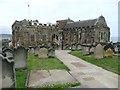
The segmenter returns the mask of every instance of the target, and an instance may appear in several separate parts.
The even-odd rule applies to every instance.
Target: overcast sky
[[[34,20],[38,19],[40,23],[49,23],[47,22],[55,23],[57,19],[58,20],[67,19],[68,17],[73,20],[75,21],[82,20],[98,18],[101,15],[103,15],[105,18],[107,22],[107,24],[110,28],[111,33],[111,37],[117,37],[118,35],[118,1],[120,0],[0,0],[0,12],[1,10],[0,17],[0,31],[2,31],[2,33],[10,33],[12,32],[11,27],[15,20],[19,20],[28,19],[29,17],[28,12],[30,8],[30,19]],[[29,9],[28,10],[28,5],[30,5]]]

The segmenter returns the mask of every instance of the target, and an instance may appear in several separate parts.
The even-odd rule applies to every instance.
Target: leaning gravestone
[[[3,52],[8,59],[13,60],[13,50],[8,48],[3,51]]]
[[[50,57],[54,58],[55,56],[55,50],[53,49],[49,49],[48,52],[48,57]]]
[[[82,54],[85,55],[86,55],[90,54],[89,47],[85,46],[83,46],[82,49]]]
[[[19,46],[18,47],[14,49],[14,55],[13,53],[14,57],[15,69],[21,69],[19,68],[26,69],[27,67],[27,57],[28,53],[27,49],[23,48],[25,47]]]
[[[39,49],[39,52],[38,57],[41,58],[48,58],[48,49],[44,47],[43,47]]]
[[[103,46],[100,44],[99,44],[95,47],[95,50],[94,55],[95,53],[94,59],[102,59],[104,55]]]
[[[113,56],[113,52],[111,48],[109,48],[105,51],[104,52],[104,56],[107,57],[112,57]]]
[[[0,73],[0,80],[2,75],[2,88],[15,88],[16,87],[16,83],[15,74],[14,63],[12,62],[8,62],[6,58],[5,60],[5,58],[0,56],[0,66],[2,66],[2,69],[0,69],[1,70],[3,71],[0,71],[1,72],[3,73]],[[0,83],[1,83],[1,82],[0,81]]]

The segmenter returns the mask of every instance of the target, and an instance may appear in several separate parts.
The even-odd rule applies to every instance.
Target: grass
[[[40,69],[38,70],[46,70],[59,69],[67,70],[68,72],[68,68],[63,64],[62,64],[60,60],[56,58],[37,58],[39,57],[32,55],[34,54],[29,54],[28,59],[28,69],[30,70],[34,70],[32,69],[36,70]]]
[[[56,58],[37,58],[39,57],[32,55],[34,54],[29,53],[28,56],[28,70],[20,70],[16,71],[16,78],[17,88],[25,88],[25,86],[27,75],[29,70],[39,70],[37,69],[42,70],[52,70],[52,69],[67,70],[68,72],[69,69],[63,64],[62,64],[60,60]]]
[[[103,68],[107,70],[111,71],[115,73],[120,74],[119,69],[118,71],[118,67],[120,67],[120,63],[117,62],[119,62],[118,57],[118,56],[109,57],[97,60],[94,60],[94,55],[83,56],[81,51],[72,51],[68,53],[71,54],[86,61],[90,63],[94,64]]]
[[[17,71],[16,72],[16,80],[17,88],[22,88],[20,87],[25,88],[25,85],[28,71],[26,70],[19,70]]]
[[[78,86],[80,86],[80,83],[78,82],[74,83],[70,83],[64,84],[54,84],[49,86],[45,86],[41,88],[68,88]]]

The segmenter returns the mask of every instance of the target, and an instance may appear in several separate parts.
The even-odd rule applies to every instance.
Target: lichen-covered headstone
[[[16,78],[15,74],[14,63],[12,62],[8,62],[8,60],[3,57],[0,56],[0,66],[2,66],[2,69],[0,69],[1,70],[3,71],[0,71],[1,72],[3,73],[0,73],[0,77],[2,76],[2,84],[2,88],[15,88],[16,86],[16,81],[15,76]],[[0,79],[1,79],[1,78],[0,78]]]
[[[95,48],[95,54],[94,52],[95,56],[94,54],[94,59],[102,59],[104,55],[104,53],[103,46],[100,44],[98,44]]]
[[[104,56],[107,57],[112,57],[113,56],[113,52],[111,48],[109,48],[105,51],[104,52]]]
[[[27,67],[28,52],[27,49],[21,46],[18,46],[18,47],[14,49],[14,54],[12,55],[14,55],[15,69],[21,69],[19,68],[26,69]]]
[[[44,47],[43,47],[39,49],[39,52],[38,57],[41,58],[48,58],[48,49]]]

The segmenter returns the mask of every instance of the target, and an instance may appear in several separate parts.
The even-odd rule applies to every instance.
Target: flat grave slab
[[[27,83],[28,86],[26,87],[33,88],[41,88],[39,87],[49,86],[55,84],[61,84],[74,83],[79,82],[77,80],[70,75],[67,71],[63,70],[32,70],[30,73],[30,74],[28,78],[28,85]]]
[[[78,62],[73,62],[75,63],[70,63],[72,64],[76,67],[86,67],[86,66]]]

